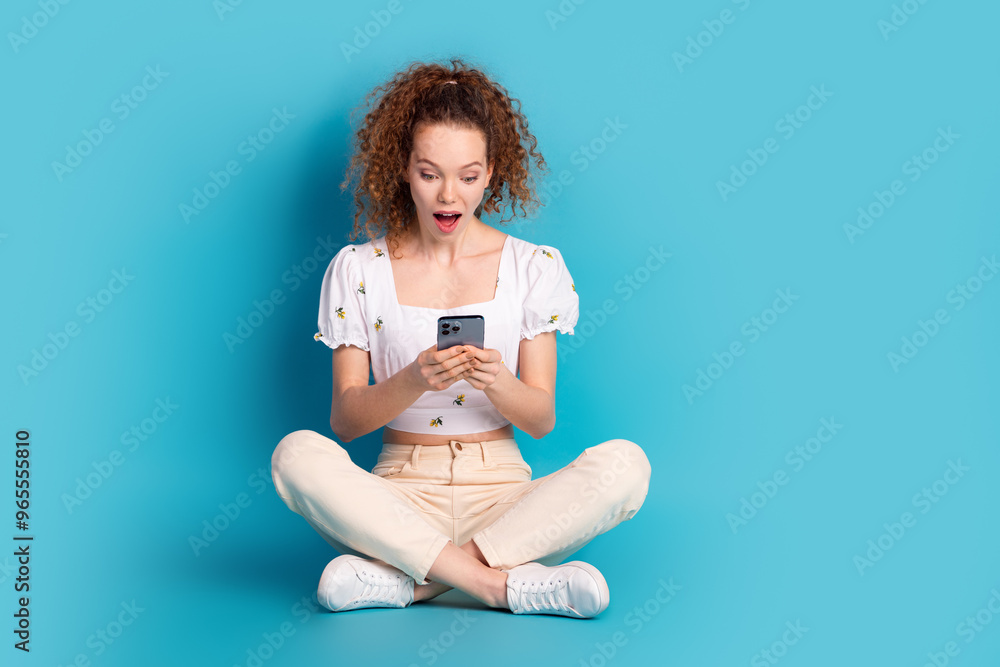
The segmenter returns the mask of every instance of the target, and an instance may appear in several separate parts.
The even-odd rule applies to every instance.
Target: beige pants
[[[472,538],[492,568],[509,568],[531,561],[555,566],[596,537],[635,515],[647,495],[650,471],[648,460],[639,445],[617,438],[586,449],[566,467],[536,480],[513,438],[471,443],[453,440],[447,445],[385,444],[371,473],[355,465],[341,445],[314,431],[300,430],[283,437],[272,457],[272,475],[276,491],[292,511],[298,513],[339,552],[377,559],[400,569],[421,584],[438,555],[449,541],[459,546]]]

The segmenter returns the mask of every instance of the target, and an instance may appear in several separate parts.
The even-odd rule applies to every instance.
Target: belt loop
[[[480,442],[480,444],[483,456],[483,461],[484,467],[488,468],[493,466],[492,460],[490,455],[489,448],[486,442]]]
[[[411,454],[411,469],[416,470],[418,469],[419,453],[421,450],[422,445],[416,444],[418,445],[414,445]]]

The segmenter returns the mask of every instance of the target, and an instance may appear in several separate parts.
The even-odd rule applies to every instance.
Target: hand
[[[498,350],[489,348],[483,349],[467,346],[474,356],[471,362],[471,370],[464,374],[463,378],[475,389],[484,390],[493,384],[501,370],[502,366],[501,362],[502,356]]]
[[[473,363],[475,359],[475,348],[459,345],[438,351],[435,344],[419,353],[416,359],[407,367],[415,383],[424,391],[440,391],[447,388],[457,381],[466,378],[467,373],[471,372]]]

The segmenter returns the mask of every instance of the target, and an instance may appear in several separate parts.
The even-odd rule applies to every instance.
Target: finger
[[[444,360],[440,364],[444,370],[449,370],[460,365],[464,365],[468,366],[470,361],[475,361],[475,355],[471,350],[467,352],[462,353]]]
[[[461,345],[457,345],[442,350],[438,350],[432,353],[433,363],[440,363],[457,356],[462,355],[465,351],[465,347]]]
[[[457,377],[472,367],[471,365],[474,360],[468,360],[463,357],[457,357],[446,361],[439,365],[441,369],[435,376],[441,378],[448,378]]]
[[[490,348],[482,349],[469,347],[475,352],[475,357],[482,362],[488,363],[501,361],[502,356],[498,350]]]
[[[459,371],[455,376],[450,376],[451,371],[436,375],[433,382],[438,390],[446,389],[455,383],[461,380],[467,379],[470,368]]]
[[[454,346],[438,350],[436,343],[422,352],[425,354],[435,363],[439,362],[454,355],[456,348],[462,346]]]

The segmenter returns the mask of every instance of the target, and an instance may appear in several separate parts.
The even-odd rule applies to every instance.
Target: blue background
[[[3,539],[14,551],[13,455],[16,430],[31,432],[31,654],[13,650],[14,557],[0,557],[3,664],[248,665],[374,664],[764,665],[766,648],[784,665],[925,665],[930,657],[962,667],[1000,665],[1000,621],[987,606],[1000,583],[997,333],[1000,284],[983,260],[997,258],[998,64],[996,3],[791,2],[455,3],[390,3],[246,2],[224,9],[210,1],[69,3],[16,1],[1,11],[4,104],[0,265],[3,283]],[[570,185],[549,188],[548,207],[508,232],[562,250],[582,300],[578,341],[561,335],[556,429],[541,441],[516,436],[537,477],[569,463],[584,447],[622,437],[643,445],[654,469],[647,502],[635,518],[595,540],[575,556],[599,566],[612,587],[612,605],[593,621],[492,612],[454,591],[411,609],[312,614],[307,605],[323,566],[337,554],[275,495],[267,470],[274,446],[293,429],[329,432],[330,350],[313,341],[322,267],[296,283],[282,279],[325,239],[345,244],[353,210],[338,188],[348,157],[351,112],[367,91],[410,62],[454,55],[485,67],[519,100],[555,177],[567,170]],[[178,209],[232,159],[241,171],[189,222]],[[284,298],[243,343],[228,347],[223,338],[278,288]],[[115,126],[74,169],[60,175],[52,166],[106,118]],[[276,107],[295,116],[251,161],[240,144],[268,124]],[[861,235],[844,231],[897,180],[905,189]],[[817,434],[823,418],[843,426],[801,467],[785,456]],[[189,540],[241,497],[246,507],[197,554]],[[64,499],[117,450],[122,458],[87,498],[68,508]],[[121,436],[154,416],[158,399],[178,407],[130,452]],[[889,362],[939,309],[948,317],[905,364]],[[20,372],[69,322],[80,327],[34,376]],[[142,83],[148,67],[165,74],[124,119],[115,100]],[[944,478],[950,460],[969,468],[931,504],[917,495]],[[381,440],[377,432],[348,444],[356,463],[372,466]],[[123,613],[132,621],[110,645],[97,637]],[[643,268],[653,246],[672,256],[655,272]],[[116,270],[134,276],[118,294],[103,293]],[[597,141],[609,118],[625,125],[609,144]],[[701,370],[713,376],[700,395],[684,394]],[[857,564],[880,538],[889,548],[868,566]],[[759,505],[744,525],[733,521],[744,498]],[[910,173],[906,163],[927,149],[933,165]],[[886,532],[906,511],[914,518],[897,539]],[[798,297],[774,319],[778,289]],[[778,148],[760,166],[744,162],[767,145]],[[971,634],[960,625],[979,612],[988,622]],[[934,139],[949,129],[957,138],[936,154]],[[956,286],[979,290],[958,308]],[[81,302],[114,296],[91,314]],[[780,119],[799,113],[791,136]],[[718,182],[741,184],[723,197]],[[744,354],[724,357],[735,341]]]

